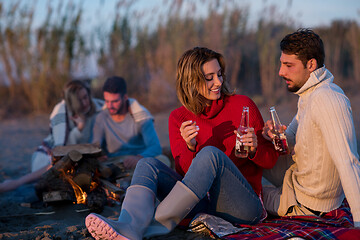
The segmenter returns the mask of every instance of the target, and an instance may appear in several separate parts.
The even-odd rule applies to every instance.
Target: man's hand
[[[124,162],[124,167],[127,169],[134,169],[139,160],[143,158],[143,157],[139,155],[129,156],[124,159],[123,164]]]
[[[191,120],[187,121],[186,121],[181,124],[180,131],[181,135],[186,143],[188,148],[192,151],[195,151],[195,148],[197,143],[195,138],[198,134],[199,128],[196,124],[196,122],[194,122]]]
[[[270,141],[274,138],[274,134],[273,134],[275,130],[274,127],[273,122],[270,120],[269,120],[265,122],[263,129],[262,134],[264,138]],[[285,125],[281,125],[278,130],[280,132],[285,132],[285,131],[287,127]]]

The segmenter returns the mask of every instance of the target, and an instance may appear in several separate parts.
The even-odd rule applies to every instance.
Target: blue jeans
[[[152,190],[161,202],[171,190],[177,181],[181,181],[201,199],[202,199],[192,211],[190,215],[202,212],[208,213],[222,218],[233,223],[254,224],[260,220],[262,211],[262,206],[261,201],[245,178],[231,160],[222,151],[215,147],[207,146],[200,151],[193,160],[191,165],[183,178],[174,171],[159,161],[153,158],[145,158],[139,161],[134,172],[131,185],[142,185]]]

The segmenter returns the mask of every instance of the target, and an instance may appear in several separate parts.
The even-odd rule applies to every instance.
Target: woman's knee
[[[199,152],[195,158],[194,161],[205,161],[206,163],[213,162],[215,165],[216,163],[218,164],[225,160],[227,157],[224,152],[223,152],[219,149],[217,147],[211,146],[206,146],[200,151]]]
[[[207,146],[198,152],[197,156],[202,157],[203,157],[210,158],[208,157],[220,158],[222,156],[227,156],[221,150],[216,147],[212,146]]]
[[[203,154],[216,153],[220,151],[222,151],[217,148],[218,147],[210,146],[206,146],[200,150],[198,154]]]

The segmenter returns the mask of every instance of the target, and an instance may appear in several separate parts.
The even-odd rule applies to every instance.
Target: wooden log
[[[101,187],[97,187],[95,190],[88,193],[87,200],[87,205],[91,210],[93,212],[99,213],[103,211],[104,207],[107,203],[107,197],[105,192]]]
[[[77,162],[78,161],[82,158],[82,154],[75,150],[70,151],[67,155],[63,157],[52,166],[48,171],[43,174],[42,179],[49,179],[54,177],[58,177],[62,174],[65,174],[69,169],[73,168],[73,162]]]
[[[57,160],[68,154],[70,151],[75,150],[82,154],[82,155],[93,156],[100,156],[102,152],[102,149],[96,144],[73,144],[75,145],[61,146],[57,146],[53,148],[52,153],[53,158],[54,158]]]
[[[79,173],[74,176],[72,180],[84,191],[86,192],[90,191],[90,189],[92,178],[91,173],[82,172],[84,173]]]
[[[97,159],[95,158],[86,158],[84,157],[77,165],[75,168],[76,170],[73,177],[73,181],[83,189],[84,191],[89,192],[91,187],[91,183],[93,179],[93,178],[96,174],[96,172],[99,167],[99,163]]]
[[[111,166],[110,168],[107,164],[103,163],[100,163],[99,165],[99,169],[100,175],[102,178],[106,178],[107,179],[112,175],[112,171]]]
[[[68,192],[72,192],[73,190],[72,186],[71,185],[68,181],[64,179],[64,177],[59,175],[57,171],[56,173],[58,174],[52,174],[47,175],[47,178],[42,178],[36,183],[35,188],[36,193],[40,200],[41,199],[43,198],[43,193],[46,192],[59,191]]]
[[[64,176],[67,172],[69,170],[74,168],[74,163],[73,161],[77,162],[82,158],[82,154],[74,150],[73,150],[58,161],[46,172],[42,176],[35,186],[36,192],[40,199],[43,198],[43,192],[62,191],[71,191],[72,187],[70,183],[66,180]]]
[[[69,192],[65,191],[52,191],[50,192],[44,192],[43,195],[43,201],[45,202],[49,202],[66,201],[74,201],[74,195]]]
[[[100,179],[101,184],[102,182],[103,187],[107,189],[107,190],[116,194],[124,194],[125,192],[126,191],[120,188],[108,181],[104,179]]]
[[[71,150],[71,152],[70,150],[68,154],[67,154],[71,161],[72,160],[74,162],[79,162],[82,158],[83,157],[82,153],[78,152],[80,151],[75,150]]]

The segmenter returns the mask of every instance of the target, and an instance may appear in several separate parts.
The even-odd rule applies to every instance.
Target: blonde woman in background
[[[51,153],[53,148],[57,146],[86,143],[90,142],[92,135],[92,130],[96,114],[100,111],[103,105],[103,101],[101,100],[92,98],[91,95],[90,89],[84,81],[78,80],[73,80],[66,84],[63,91],[64,99],[55,106],[50,116],[50,134],[44,139],[42,143],[32,155],[31,166],[31,173],[28,174],[16,179],[7,180],[0,184],[0,192],[10,191],[15,189],[24,184],[32,182],[40,178],[42,174],[46,172],[51,166]]]

